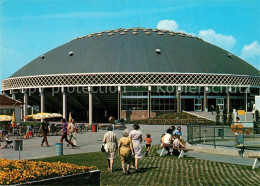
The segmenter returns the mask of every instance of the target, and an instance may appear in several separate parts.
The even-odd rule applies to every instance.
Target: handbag
[[[101,147],[101,152],[105,152],[105,145],[103,143]]]
[[[108,152],[108,148],[107,144],[102,144],[101,148],[101,152]]]

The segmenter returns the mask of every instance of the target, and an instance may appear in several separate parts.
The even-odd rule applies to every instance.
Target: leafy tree
[[[258,122],[259,122],[260,116],[259,115],[259,111],[257,109],[255,112],[255,121]]]
[[[254,123],[255,133],[258,134],[260,133],[259,125],[260,123],[259,118],[260,120],[259,116],[260,118],[259,113],[259,112],[257,109],[255,112],[255,119]]]
[[[220,119],[220,111],[218,106],[217,105],[216,112],[216,124],[219,125],[221,124]]]
[[[229,110],[228,119],[228,125],[231,126],[233,121],[233,116],[232,109]]]
[[[228,116],[227,110],[228,109],[224,108],[222,118],[223,124],[226,125],[227,123],[228,117],[227,114]]]

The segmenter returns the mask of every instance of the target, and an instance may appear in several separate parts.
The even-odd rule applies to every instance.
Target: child
[[[180,136],[178,135],[174,135],[173,137],[174,139],[173,144],[173,148],[182,148],[185,146],[181,143]],[[172,154],[176,156],[179,156],[180,153],[178,149],[173,149],[173,153]]]
[[[147,136],[144,140],[145,143],[146,141],[146,151],[145,156],[147,157],[150,150],[151,145],[152,141],[151,134],[149,133],[147,133]]]
[[[180,136],[178,135],[174,135],[173,147],[176,148],[181,148],[185,146],[183,145],[180,139]]]

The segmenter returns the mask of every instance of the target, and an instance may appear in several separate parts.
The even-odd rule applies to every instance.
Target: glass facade
[[[130,91],[126,92],[122,92],[122,110],[148,110],[148,93],[146,90],[145,92],[141,91]]]
[[[136,87],[138,88],[132,87],[128,88],[129,90],[122,91],[122,110],[148,110],[148,101],[149,97],[148,92],[148,88],[146,91],[146,87]],[[151,111],[177,111],[177,102],[176,91],[157,91],[156,87],[152,87],[151,94]],[[188,111],[203,111],[203,102],[204,92],[200,92],[181,92],[181,109]],[[222,111],[227,103],[226,96],[228,95],[224,92],[219,93],[209,92],[207,96],[208,104],[207,102],[208,108],[210,105],[219,106]],[[245,109],[245,93],[233,93],[233,91],[230,95],[230,109]],[[254,96],[250,96],[248,93],[247,102],[248,100],[247,107],[248,111],[252,111],[252,106],[254,102]]]
[[[122,92],[122,110],[148,110],[148,99],[149,99],[148,95],[148,91],[130,91],[126,92]],[[158,111],[163,111],[176,110],[177,106],[177,104],[176,97],[174,93],[164,92],[151,92],[151,110]]]
[[[167,110],[175,110],[175,104],[177,108],[176,102],[174,98],[152,98],[151,102],[152,106],[151,104],[151,110],[157,111],[158,110],[162,110],[160,111]]]

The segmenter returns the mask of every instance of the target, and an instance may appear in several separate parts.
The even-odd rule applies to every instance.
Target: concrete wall
[[[16,121],[17,125],[19,123],[21,123],[21,107],[19,106],[14,107],[10,106],[0,106],[0,109],[14,109],[15,113]]]
[[[128,120],[126,121],[130,121],[144,119],[148,118],[148,111],[146,110],[136,110],[130,111],[122,110],[122,116],[120,117],[125,118]],[[156,113],[155,112],[151,112],[151,117],[155,117],[156,115]]]
[[[148,111],[144,110],[136,110],[130,111],[122,110],[122,118],[126,118],[128,120],[126,121],[130,121],[144,119],[148,118]],[[162,115],[166,114],[170,114],[175,112],[173,111],[151,111],[151,118]]]

